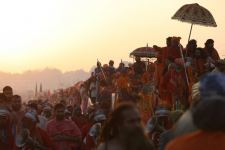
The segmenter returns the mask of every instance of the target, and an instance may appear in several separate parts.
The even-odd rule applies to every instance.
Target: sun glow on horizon
[[[219,51],[222,58],[225,53],[225,45],[224,40],[225,30],[224,1],[220,0],[216,3],[212,0],[207,1],[201,0],[166,0],[162,1],[148,0],[125,0],[121,1],[117,0],[46,0],[41,0],[37,1],[33,0],[9,0],[0,2],[0,16],[1,20],[0,27],[0,51],[1,55],[0,64],[0,71],[20,73],[26,70],[31,70],[42,69],[47,67],[60,69],[64,71],[74,70],[82,68],[88,72],[96,62],[97,58],[106,64],[109,59],[114,59],[117,65],[121,60],[132,61],[129,57],[129,53],[136,48],[144,46],[148,43],[151,46],[155,44],[164,47],[166,36],[177,35],[182,37],[182,42],[185,47],[187,41],[190,25],[169,19],[183,4],[196,2],[210,10],[218,24],[218,28],[211,28],[198,26],[194,26],[192,37],[198,40],[199,46],[203,46],[206,39],[211,38],[215,39],[215,46]]]

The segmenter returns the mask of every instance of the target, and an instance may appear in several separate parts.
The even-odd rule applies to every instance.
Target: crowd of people
[[[73,87],[60,91],[49,96],[48,99],[34,99],[25,103],[20,96],[13,93],[12,87],[8,86],[4,87],[0,97],[0,149],[5,150],[32,150],[34,149],[65,150],[153,150],[157,149],[164,150],[180,150],[193,149],[191,150],[225,149],[225,123],[224,119],[225,115],[225,60],[220,58],[212,39],[206,40],[204,48],[198,48],[196,40],[190,40],[185,48],[180,44],[180,37],[167,37],[166,42],[166,47],[152,46],[157,53],[156,61],[144,61],[140,56],[135,56],[135,62],[126,66],[122,61],[117,69],[114,66],[114,61],[110,60],[108,64],[103,65],[98,61],[97,66],[87,81],[80,82]]]

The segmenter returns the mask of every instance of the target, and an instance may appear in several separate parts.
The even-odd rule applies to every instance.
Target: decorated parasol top
[[[140,57],[155,58],[156,58],[158,53],[154,48],[146,46],[147,47],[141,47],[136,49],[132,52],[130,54],[131,58],[133,56],[134,57],[138,57],[136,56]]]

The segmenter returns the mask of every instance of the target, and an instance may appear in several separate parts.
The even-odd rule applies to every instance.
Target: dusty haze
[[[41,83],[42,85],[43,91],[46,91],[51,90],[51,91],[62,88],[66,88],[71,86],[75,84],[77,81],[81,81],[87,79],[90,75],[90,73],[88,72],[83,71],[82,69],[73,71],[65,72],[64,73],[58,69],[46,68],[47,69],[39,70],[27,71],[21,74],[14,74],[2,72],[0,72],[0,86],[1,90],[5,85],[9,85],[13,87],[14,93],[15,94],[20,94],[26,100],[28,96],[31,97],[34,95],[36,83],[37,83],[38,87],[38,91]]]

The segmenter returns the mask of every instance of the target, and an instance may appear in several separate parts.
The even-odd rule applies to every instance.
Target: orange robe
[[[146,124],[149,119],[153,114],[154,108],[154,104],[155,106],[153,99],[153,94],[141,94],[141,98],[138,104],[139,108],[142,118],[143,123]]]
[[[162,78],[160,81],[159,88],[159,93],[161,101],[161,103],[168,105],[171,107],[172,107],[172,95],[170,91],[169,92],[169,88],[172,86],[168,85],[168,81],[170,80],[171,76],[171,75],[168,71]]]
[[[119,93],[124,93],[124,92],[126,93],[129,89],[129,85],[130,87],[129,83],[130,85],[129,79],[127,75],[120,75],[116,82],[116,85],[118,89]],[[125,99],[120,99],[123,98],[119,96],[120,94],[116,96],[118,98],[115,100],[114,107],[115,109],[121,101]]]
[[[205,48],[205,50],[209,57],[211,57],[215,62],[219,60],[220,58],[220,57],[216,49],[214,48],[210,50],[209,50]]]
[[[129,84],[129,79],[127,75],[122,75],[118,78],[117,83],[117,85],[119,89],[128,89],[129,85],[128,82]]]
[[[168,55],[167,57],[172,60],[175,60],[177,58],[182,58],[181,52],[179,47],[172,47],[168,50],[168,52],[169,50]]]
[[[176,138],[167,144],[166,149],[167,150],[225,150],[225,133],[223,132],[213,132],[199,131],[195,131],[197,132],[190,133]]]
[[[160,85],[160,95],[163,102],[172,107],[175,103],[175,98],[178,98],[182,104],[183,103],[185,103],[181,100],[184,100],[184,94],[186,89],[187,91],[186,82],[184,77],[184,73],[183,71],[177,72],[174,68],[170,68],[163,78],[163,79]]]
[[[159,53],[157,58],[156,67],[155,80],[156,78],[156,87],[159,87],[160,83],[162,79],[163,73],[164,70],[167,66],[166,62],[168,58],[169,48],[170,47],[162,47],[164,48],[159,48],[157,49]]]

